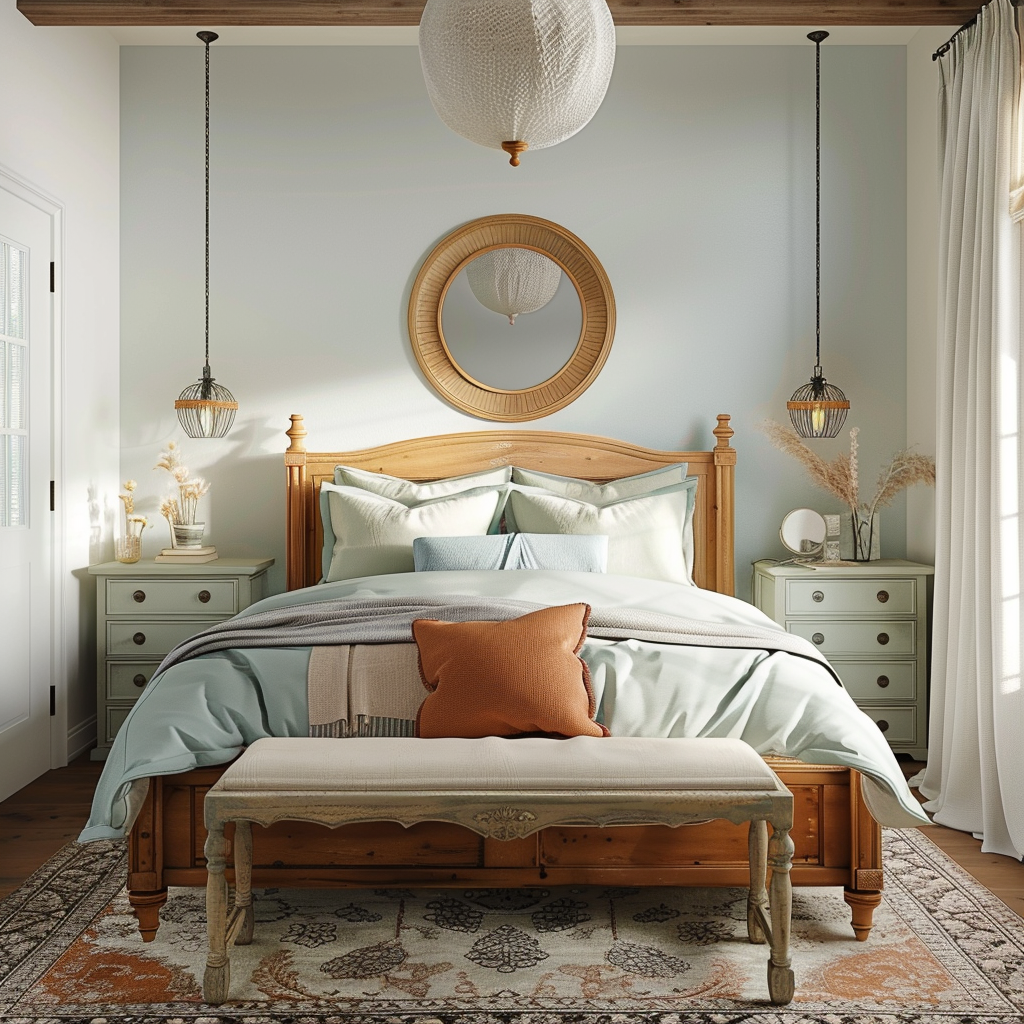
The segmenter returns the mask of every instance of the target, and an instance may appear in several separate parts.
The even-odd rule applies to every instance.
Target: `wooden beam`
[[[237,25],[317,26],[417,26],[425,0],[207,0],[18,0],[17,7],[34,25],[228,26]],[[893,26],[900,25],[961,25],[975,16],[981,7],[977,0],[608,0],[616,25],[628,26],[717,25]]]

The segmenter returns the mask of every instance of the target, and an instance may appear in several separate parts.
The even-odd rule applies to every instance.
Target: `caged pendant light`
[[[477,144],[509,153],[511,166],[520,166],[520,153],[556,145],[580,131],[596,113],[608,88],[615,59],[615,29],[606,0],[426,0],[419,28],[419,51],[428,96],[440,119],[452,130]]]
[[[212,376],[209,361],[209,337],[210,221],[209,217],[210,199],[209,127],[210,123],[210,44],[219,37],[215,32],[202,31],[196,34],[205,45],[205,192],[206,207],[205,228],[205,364],[200,379],[182,391],[175,403],[178,419],[187,436],[194,438],[222,438],[229,432],[239,405],[229,390],[217,384]]]
[[[833,438],[839,433],[845,421],[850,405],[843,391],[825,381],[820,363],[820,207],[820,44],[830,34],[824,30],[808,33],[808,38],[816,44],[816,338],[816,359],[810,382],[797,389],[786,405],[796,433],[805,438]]]

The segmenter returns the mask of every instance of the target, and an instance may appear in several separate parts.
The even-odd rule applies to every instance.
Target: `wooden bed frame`
[[[423,823],[407,828],[389,822],[346,826],[333,832],[305,823],[285,822],[254,831],[253,884],[258,886],[507,887],[574,885],[747,885],[747,840],[744,828],[722,820],[674,829],[658,826],[608,828],[552,827],[524,839],[504,841],[483,838],[455,824]],[[694,520],[695,580],[702,588],[733,594],[733,489],[736,458],[728,415],[719,415],[714,449],[700,452],[661,452],[606,438],[535,431],[488,431],[415,439],[356,452],[307,453],[303,418],[294,414],[285,459],[287,478],[287,589],[315,584],[320,577],[322,536],[318,499],[321,481],[331,480],[337,463],[420,481],[453,476],[507,464],[601,481],[641,473],[684,460],[700,479]],[[793,884],[799,886],[843,885],[857,939],[866,940],[882,890],[881,831],[862,801],[859,774],[852,769],[768,758],[795,797]],[[203,798],[224,769],[218,766],[155,778],[130,836],[128,890],[144,941],[154,938],[169,885],[205,886]]]

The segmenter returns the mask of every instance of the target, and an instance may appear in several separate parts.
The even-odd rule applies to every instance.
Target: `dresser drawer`
[[[893,707],[863,706],[862,711],[876,723],[890,745],[897,746],[911,746],[917,743],[916,721],[917,711],[916,706]]]
[[[913,660],[894,662],[849,662],[832,659],[831,664],[842,680],[845,687],[855,701],[903,703],[916,700],[916,686],[917,662]]]
[[[786,623],[786,630],[811,641],[825,654],[874,655],[914,655],[916,651],[916,622],[908,620],[809,620],[791,620]]]
[[[238,589],[236,580],[150,579],[108,579],[106,583],[106,609],[108,615],[154,615],[185,614],[229,617],[238,611]]]
[[[112,657],[126,657],[161,656],[166,654],[177,644],[210,625],[209,621],[115,621],[107,621],[107,656]]]
[[[113,740],[130,712],[133,704],[107,704],[104,726],[105,731],[104,742],[109,745]]]
[[[917,611],[916,581],[912,579],[791,579],[786,581],[786,614],[872,614],[915,615]]]
[[[158,661],[150,662],[108,662],[106,668],[107,679],[106,694],[108,700],[127,700],[134,701],[139,696],[158,666]]]

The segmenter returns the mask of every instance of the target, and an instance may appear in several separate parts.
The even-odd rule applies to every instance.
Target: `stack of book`
[[[190,548],[181,547],[162,549],[160,554],[155,557],[155,562],[202,563],[209,562],[217,559],[217,552],[215,546],[203,546]]]

